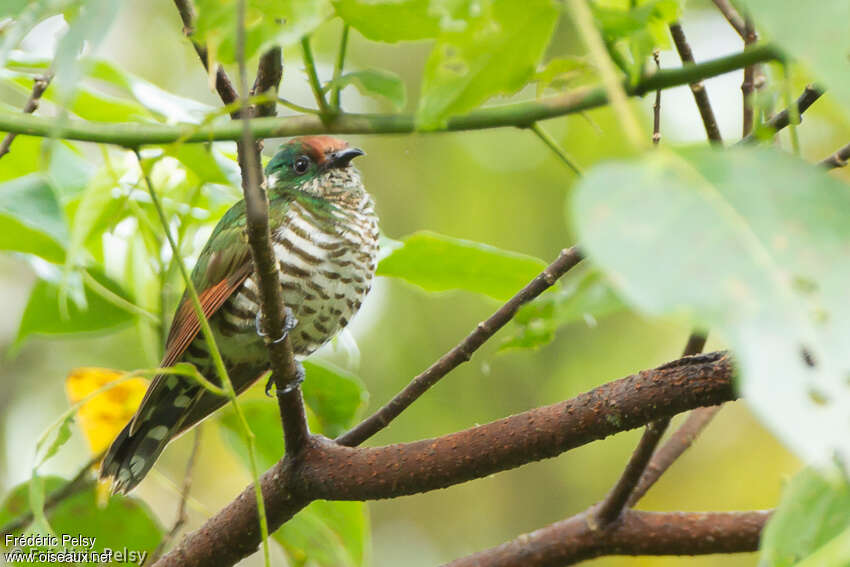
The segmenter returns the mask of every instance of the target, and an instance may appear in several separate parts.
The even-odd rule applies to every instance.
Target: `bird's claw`
[[[285,315],[282,335],[277,339],[270,342],[273,344],[277,344],[283,341],[287,337],[289,332],[294,329],[298,322],[292,311],[289,307],[285,307]],[[255,319],[255,327],[257,335],[265,339],[268,335],[262,330],[261,325],[262,311],[258,309]]]
[[[302,364],[298,361],[294,361],[295,367],[295,379],[289,382],[283,389],[279,390],[276,389],[275,392],[278,397],[287,394],[292,391],[302,383],[306,377],[306,373]],[[269,377],[265,386],[265,395],[272,398],[272,388],[276,386],[273,373]]]

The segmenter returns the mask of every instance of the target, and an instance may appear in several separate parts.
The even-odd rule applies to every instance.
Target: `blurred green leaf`
[[[404,83],[399,76],[389,71],[378,69],[369,69],[344,74],[337,79],[326,83],[325,89],[336,87],[342,89],[349,85],[354,85],[363,95],[379,95],[389,100],[397,110],[403,109],[406,101],[406,91]]]
[[[227,184],[232,182],[222,167],[222,160],[227,158],[217,158],[214,152],[218,152],[211,145],[203,144],[175,144],[164,147],[165,154],[178,160],[189,170],[197,176],[199,183],[212,183]]]
[[[32,174],[0,184],[0,249],[34,254],[52,262],[61,263],[65,258],[65,246],[68,240],[68,231],[64,216],[51,186],[43,176],[38,174]]]
[[[459,289],[480,293],[502,301],[510,298],[546,267],[546,263],[534,257],[504,250],[484,244],[450,237],[423,230],[403,239],[403,246],[394,250],[379,262],[377,275],[401,278],[428,291],[441,291]]]
[[[60,283],[41,280],[35,284],[22,317],[15,342],[17,347],[31,335],[60,336],[108,330],[128,323],[134,320],[134,316],[86,288],[85,297],[87,308],[83,309],[71,301],[65,301],[64,306],[60,304]],[[104,287],[127,301],[132,301],[128,294],[115,282],[97,270],[89,270],[90,274]]]
[[[275,44],[286,46],[298,42],[303,37],[310,34],[330,13],[330,3],[326,0],[248,0],[245,4],[245,55],[246,59]],[[235,63],[236,27],[236,0],[200,0],[195,2],[197,9],[197,19],[193,39],[207,45],[213,60],[225,63]]]
[[[439,35],[441,19],[453,21],[456,15],[452,13],[452,4],[448,2],[433,2],[426,0],[334,0],[333,4],[337,14],[347,23],[357,30],[367,38],[374,41],[393,42],[433,38]],[[460,13],[466,2],[457,2],[455,9]]]
[[[789,447],[810,462],[825,465],[837,456],[850,463],[850,438],[847,419],[850,411],[850,307],[847,297],[847,283],[850,279],[850,228],[844,215],[850,208],[850,192],[845,184],[827,175],[822,169],[777,151],[736,149],[723,152],[703,149],[679,153],[655,152],[641,156],[640,161],[615,162],[596,168],[579,183],[571,213],[590,259],[604,269],[629,303],[646,312],[657,315],[686,310],[692,313],[699,324],[719,331],[734,349],[740,369],[742,393],[756,413]]]
[[[30,480],[15,486],[8,492],[0,505],[0,528],[12,521],[30,512],[29,496],[30,492]],[[57,476],[38,477],[39,482],[43,484],[43,489],[46,494],[54,491],[64,485],[68,481]],[[13,533],[19,534],[23,532],[25,527]],[[3,547],[4,541],[0,538],[0,547]]]
[[[283,547],[296,564],[307,562],[324,567],[357,567],[367,564],[367,550],[369,542],[369,526],[366,515],[366,504],[362,502],[314,501],[273,534],[273,538]]]
[[[40,466],[53,457],[58,451],[71,437],[71,431],[70,427],[74,420],[74,413],[69,413],[62,421],[56,424],[48,430],[36,444],[36,457],[37,459],[36,468]],[[44,450],[45,445],[50,439],[50,442]]]
[[[589,270],[577,277],[569,278],[552,293],[547,293],[520,308],[513,320],[518,328],[517,332],[500,346],[500,350],[515,348],[536,348],[551,342],[559,328],[581,319],[591,325],[600,318],[624,308],[623,304],[613,292],[609,283],[598,270]]]
[[[459,31],[446,30],[439,38],[426,63],[423,78],[422,95],[417,114],[417,124],[424,129],[438,128],[449,117],[473,109],[496,94],[512,94],[523,88],[533,76],[556,25],[559,12],[551,0],[530,0],[523,2],[508,0],[496,0],[474,17]]]
[[[760,567],[791,567],[813,554],[850,527],[850,485],[837,474],[833,478],[827,477],[812,469],[804,469],[795,476],[784,490],[779,507],[766,526],[761,542]],[[821,567],[846,567],[848,555],[844,555],[831,562],[818,561],[817,565]]]
[[[790,0],[743,0],[758,26],[791,57],[807,66],[830,91],[837,101],[847,101],[850,97],[850,36],[847,23],[850,19],[850,3],[845,0],[821,0],[815,4]],[[842,107],[846,113],[849,107],[843,103]]]
[[[3,0],[0,4],[0,20],[10,17],[12,21],[3,27],[3,31],[0,35],[0,67],[3,66],[12,49],[16,48],[20,42],[32,29],[36,24],[48,17],[68,11],[73,11],[81,4],[83,0]]]
[[[592,67],[582,59],[574,57],[559,57],[548,61],[544,67],[535,74],[534,80],[537,84],[537,97],[542,96],[545,89],[550,88],[559,89],[587,82],[593,77]]]
[[[329,437],[335,437],[351,427],[360,410],[364,407],[368,400],[368,391],[360,378],[327,362],[316,359],[304,362],[307,378],[302,386],[305,401],[318,419],[319,432]]]

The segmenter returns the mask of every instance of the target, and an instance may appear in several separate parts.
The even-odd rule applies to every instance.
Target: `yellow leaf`
[[[95,396],[80,407],[78,411],[78,422],[93,454],[98,454],[106,449],[135,413],[143,398],[148,385],[147,379],[139,378],[130,378]],[[94,367],[81,367],[73,370],[66,379],[66,392],[70,403],[75,404],[102,387],[124,376],[126,372]]]

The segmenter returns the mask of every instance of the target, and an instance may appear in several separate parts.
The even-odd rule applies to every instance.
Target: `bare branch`
[[[686,450],[690,447],[696,438],[720,409],[720,405],[700,408],[693,410],[684,423],[654,455],[647,467],[643,476],[629,499],[628,505],[633,506],[654,484],[661,476],[678,458]]]
[[[32,114],[38,108],[40,99],[42,95],[47,88],[53,76],[52,72],[48,72],[42,76],[35,79],[31,93],[22,111],[24,114]],[[10,132],[0,142],[0,158],[9,153],[11,145],[18,133]]]
[[[718,9],[730,24],[741,37],[742,39],[746,40],[747,33],[746,28],[746,23],[744,19],[731,3],[727,0],[713,0]]]
[[[653,107],[653,127],[652,142],[656,147],[660,142],[661,138],[660,129],[661,107],[661,91],[660,89],[656,91],[654,104]],[[656,48],[653,53],[653,59],[656,66],[656,70],[660,70],[660,57],[659,52]]]
[[[753,94],[756,87],[756,75],[760,68],[755,65],[750,65],[744,68],[744,77],[741,87],[743,103],[742,124],[742,137],[751,133],[753,128],[754,115]],[[746,48],[754,44],[757,40],[757,35],[751,17],[748,15],[745,21],[745,33],[743,37]]]
[[[562,276],[581,261],[582,255],[577,246],[561,251],[559,257],[485,321],[480,323],[467,337],[414,379],[399,393],[384,406],[350,430],[336,439],[339,444],[349,446],[357,446],[385,427],[403,411],[443,377],[459,365],[469,360],[474,352],[488,340],[513,317],[521,306],[538,296],[551,286]]]
[[[796,110],[799,115],[799,119],[802,120],[802,114],[819,98],[826,92],[820,87],[813,85],[808,85],[800,96],[796,102]],[[765,125],[776,133],[782,130],[790,124],[792,111],[787,108],[772,117]],[[740,140],[736,145],[744,145],[756,142],[759,139],[752,133]]]
[[[711,142],[715,144],[722,144],[722,139],[706,89],[702,81],[690,83],[691,90],[699,111],[708,137]],[[675,21],[669,27],[675,45],[684,66],[694,65],[695,62],[693,54],[680,23]]]
[[[847,144],[826,158],[825,158],[818,164],[830,169],[845,167],[850,159],[850,144]]]
[[[536,409],[463,431],[432,439],[373,448],[345,447],[318,436],[311,437],[297,459],[284,459],[264,474],[261,481],[271,531],[275,530],[313,499],[362,500],[390,498],[443,488],[547,458],[618,432],[631,429],[702,405],[712,405],[735,398],[732,383],[734,372],[732,359],[722,351],[675,361],[596,388],[571,400]],[[260,541],[257,525],[257,510],[253,486],[249,486],[233,501],[156,564],[160,566],[230,566],[255,551]]]
[[[574,564],[591,558],[610,555],[695,555],[757,551],[761,532],[772,512],[766,511],[718,513],[658,513],[628,510],[622,518],[605,530],[594,531],[588,526],[586,512],[525,535],[501,545],[451,562],[445,567],[504,567],[520,565],[524,567],[554,567]]]

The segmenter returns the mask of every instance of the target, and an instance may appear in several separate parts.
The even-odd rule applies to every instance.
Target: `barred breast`
[[[377,265],[378,227],[371,199],[363,194],[363,202],[355,209],[337,211],[337,222],[330,223],[297,201],[292,203],[281,226],[272,233],[273,246],[280,270],[280,280],[285,304],[290,308],[298,321],[289,336],[297,358],[306,357],[335,336],[350,320],[359,309],[371,286]],[[259,308],[259,294],[256,280],[253,274],[223,306],[215,319],[217,332],[229,340],[221,341],[224,357],[236,362],[240,360],[255,360],[259,350],[265,348],[261,339],[256,335],[255,318]]]

